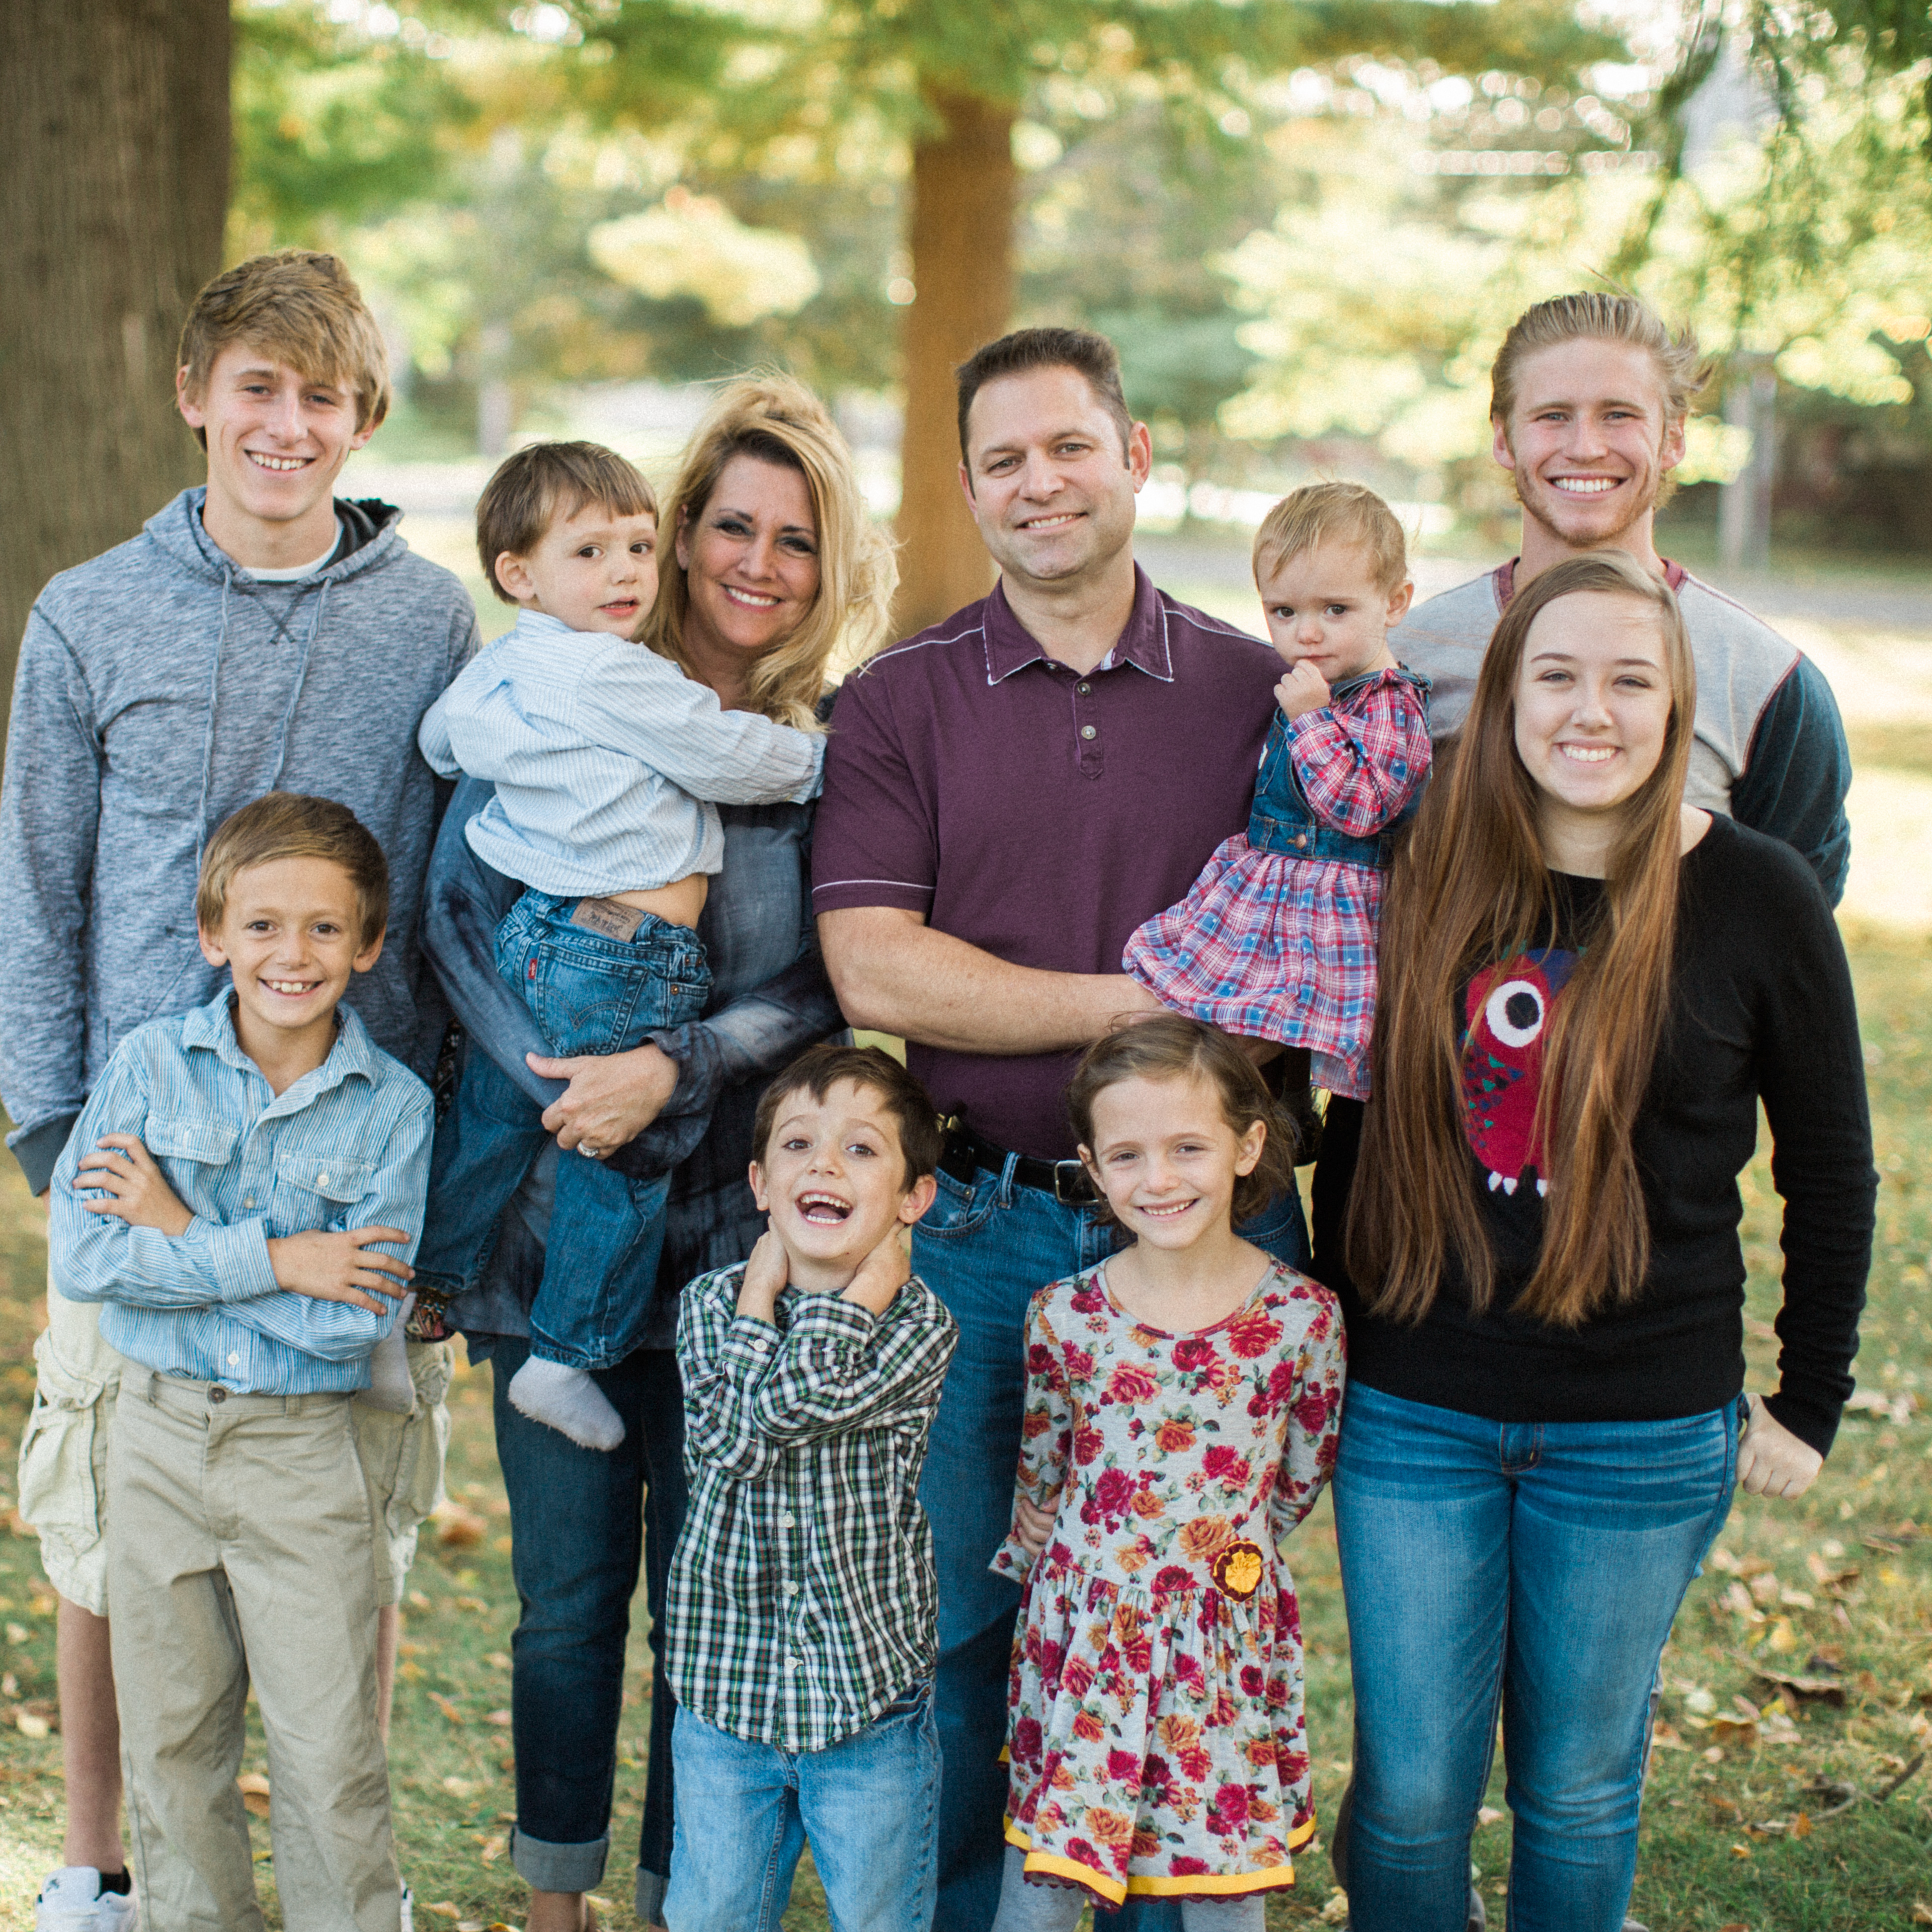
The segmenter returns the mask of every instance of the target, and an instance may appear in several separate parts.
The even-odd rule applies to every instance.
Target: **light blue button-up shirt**
[[[102,1303],[101,1334],[120,1353],[163,1373],[222,1384],[234,1391],[285,1395],[356,1390],[368,1385],[368,1355],[396,1318],[280,1288],[271,1268],[266,1241],[303,1232],[386,1226],[407,1230],[407,1242],[376,1250],[412,1257],[421,1233],[434,1126],[432,1096],[421,1079],[374,1045],[358,1017],[345,1005],[338,1007],[339,1031],[327,1060],[277,1096],[236,1040],[226,989],[206,1006],[141,1025],[116,1048],[56,1167],[50,1198],[51,1277],[69,1300]],[[74,1187],[80,1157],[107,1133],[139,1136],[194,1220],[179,1238],[87,1211]]]
[[[493,868],[540,892],[572,897],[655,890],[694,874],[721,870],[724,838],[716,805],[804,802],[819,792],[825,740],[746,711],[722,710],[716,693],[647,647],[604,633],[577,632],[548,614],[524,610],[513,629],[480,651],[424,716],[418,737],[424,759],[446,778],[463,773],[494,782],[496,794],[466,828],[471,849]]]

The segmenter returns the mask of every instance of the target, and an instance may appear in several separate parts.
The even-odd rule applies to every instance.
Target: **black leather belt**
[[[1025,1156],[1011,1156],[1010,1151],[980,1138],[955,1116],[947,1119],[941,1167],[954,1178],[970,1183],[976,1172],[982,1170],[997,1175],[1001,1174],[1010,1156],[1016,1159],[1013,1176],[1018,1184],[1049,1193],[1062,1205],[1093,1205],[1099,1198],[1083,1163],[1076,1160],[1050,1161]]]

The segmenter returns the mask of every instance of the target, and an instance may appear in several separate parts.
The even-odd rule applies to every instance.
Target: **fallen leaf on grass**
[[[443,1547],[453,1549],[472,1547],[483,1541],[489,1532],[488,1520],[478,1513],[452,1501],[446,1501],[432,1512],[431,1519],[436,1525],[438,1544]]]
[[[260,1773],[243,1773],[236,1780],[237,1788],[242,1793],[244,1808],[250,1815],[265,1819],[271,1816],[272,1803],[270,1781]]]
[[[512,1668],[512,1660],[508,1654],[502,1652],[494,1652],[485,1654],[483,1661],[493,1668],[508,1671]]]
[[[1501,1822],[1505,1815],[1502,1810],[1485,1805],[1478,1809],[1478,1826],[1485,1827]]]
[[[24,1626],[16,1622],[9,1621],[4,1625],[4,1634],[9,1644],[16,1646],[24,1646],[31,1641],[32,1632]]]
[[[24,1737],[34,1741],[44,1740],[50,1735],[52,1726],[46,1718],[21,1706],[16,1707],[13,1714],[16,1730]]]
[[[1843,1684],[1830,1677],[1785,1672],[1756,1661],[1740,1658],[1736,1660],[1746,1664],[1756,1676],[1797,1698],[1817,1700],[1840,1706],[1846,1703],[1845,1690]]]
[[[487,1613],[490,1607],[487,1601],[474,1595],[465,1594],[454,1598],[455,1607],[466,1611]]]
[[[1912,1910],[1912,1922],[1916,1924],[1932,1925],[1932,1905],[1921,1900],[1915,1900]]]
[[[486,1865],[493,1864],[507,1850],[507,1838],[501,1834],[490,1836],[483,1843],[479,1855],[480,1861]]]
[[[1652,1739],[1653,1748],[1670,1750],[1687,1750],[1690,1748],[1677,1731],[1666,1721],[1660,1719],[1654,1726]]]
[[[425,1694],[451,1724],[460,1725],[466,1721],[464,1714],[454,1701],[445,1694],[434,1691]]]
[[[1333,1892],[1319,1915],[1321,1923],[1330,1925],[1346,1925],[1348,1918],[1348,1906],[1346,1893],[1337,1890]]]
[[[485,1721],[494,1726],[508,1727],[513,1722],[512,1713],[508,1709],[497,1709],[488,1714]]]
[[[1759,1742],[1759,1729],[1756,1722],[1750,1720],[1720,1715],[1713,1720],[1711,1728],[1714,1738],[1723,1743],[1735,1744],[1744,1748],[1755,1748]]]
[[[458,1797],[466,1797],[472,1795],[480,1787],[476,1781],[452,1774],[442,1779],[442,1788]]]
[[[460,1908],[452,1901],[426,1902],[418,1909],[442,1916],[454,1919],[460,1917]]]
[[[1733,1844],[1730,1848],[1732,1855],[1741,1859],[1750,1859],[1753,1855],[1750,1847],[1744,1844]]]
[[[476,1920],[459,1921],[454,1932],[487,1932],[484,1922]]]

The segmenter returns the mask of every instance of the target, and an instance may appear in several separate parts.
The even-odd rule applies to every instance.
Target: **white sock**
[[[611,1451],[625,1439],[626,1431],[621,1417],[586,1371],[532,1355],[512,1378],[508,1391],[510,1403],[522,1414],[557,1430],[586,1448]]]
[[[416,1393],[407,1360],[406,1328],[416,1298],[413,1293],[405,1295],[390,1330],[376,1345],[370,1358],[370,1382],[362,1397],[371,1407],[386,1412],[409,1414],[415,1408]]]

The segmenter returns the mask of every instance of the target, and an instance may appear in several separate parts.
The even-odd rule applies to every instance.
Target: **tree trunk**
[[[202,476],[200,453],[172,407],[178,334],[193,296],[220,268],[230,170],[230,0],[6,0],[0,11],[0,705],[10,698],[18,644],[31,604],[49,577],[128,538],[176,490]]]
[[[895,627],[904,636],[986,595],[993,571],[958,490],[955,368],[976,350],[1007,329],[1013,292],[1012,233],[1018,178],[1010,148],[1014,110],[974,97],[932,91],[926,101],[944,127],[919,141],[914,149],[910,250],[915,298],[906,310],[903,344],[906,418],[902,444],[902,496],[897,524],[902,574]]]

